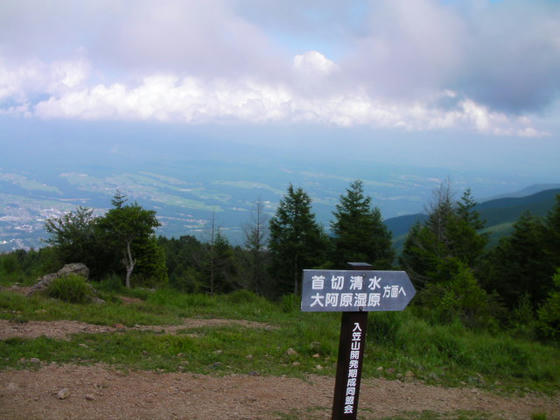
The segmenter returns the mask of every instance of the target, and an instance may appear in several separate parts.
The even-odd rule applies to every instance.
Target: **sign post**
[[[332,419],[356,419],[367,328],[368,311],[398,311],[404,309],[415,294],[415,290],[405,271],[379,271],[371,270],[372,266],[365,263],[349,263],[351,270],[303,270],[303,281],[301,310],[309,312],[342,312],[341,328],[335,390],[333,404]]]

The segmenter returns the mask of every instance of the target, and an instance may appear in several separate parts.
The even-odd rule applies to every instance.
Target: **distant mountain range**
[[[422,216],[413,214],[420,211],[443,181],[451,179],[452,188],[459,193],[470,186],[475,197],[492,197],[533,184],[527,191],[535,193],[556,187],[537,185],[548,179],[476,171],[468,172],[443,168],[419,167],[393,162],[374,161],[364,154],[363,159],[334,158],[298,150],[292,153],[277,152],[273,149],[213,141],[210,146],[204,139],[158,139],[157,148],[147,131],[146,138],[106,136],[93,130],[86,138],[76,139],[45,136],[40,142],[10,142],[10,154],[0,161],[0,252],[44,246],[47,235],[43,227],[48,218],[58,217],[81,206],[92,208],[97,216],[103,214],[110,206],[112,196],[118,190],[146,208],[155,210],[161,225],[156,234],[171,237],[193,235],[204,241],[209,239],[212,220],[233,245],[244,244],[244,227],[252,223],[256,201],[263,203],[265,217],[272,217],[288,186],[302,187],[312,200],[312,207],[318,221],[328,232],[337,203],[353,180],[363,180],[364,191],[385,217],[411,214],[387,220],[396,239],[406,234],[414,221]],[[494,223],[503,223],[503,212],[498,210],[495,217],[486,217]],[[522,192],[507,194],[510,198],[529,194]]]
[[[480,214],[482,219],[486,221],[486,227],[484,231],[490,235],[490,242],[495,243],[502,237],[509,234],[513,229],[513,225],[523,212],[528,211],[537,216],[545,216],[553,206],[560,191],[560,185],[552,184],[553,188],[549,188],[551,184],[530,186],[518,192],[513,192],[511,196],[494,198],[477,204],[475,208]],[[385,219],[385,224],[392,233],[395,247],[400,251],[410,229],[415,223],[423,223],[428,217],[424,212]]]

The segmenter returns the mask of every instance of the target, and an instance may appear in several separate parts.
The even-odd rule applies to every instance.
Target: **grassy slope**
[[[35,356],[45,362],[95,363],[101,362],[127,369],[160,369],[164,371],[187,371],[210,374],[253,373],[268,375],[302,376],[311,373],[335,376],[340,314],[326,313],[300,313],[294,299],[275,304],[241,291],[227,296],[184,295],[169,291],[143,292],[145,299],[141,304],[125,305],[109,293],[105,297],[111,302],[100,305],[72,305],[41,297],[28,298],[5,291],[0,293],[0,318],[14,321],[69,319],[105,325],[122,324],[130,326],[137,324],[153,325],[180,324],[183,317],[244,319],[269,323],[274,328],[250,328],[238,326],[187,329],[176,335],[138,331],[98,334],[76,334],[68,341],[45,338],[29,339],[11,339],[0,341],[0,368],[27,368],[33,365],[26,361]],[[560,382],[560,350],[554,347],[500,335],[467,331],[458,325],[432,326],[407,312],[371,314],[364,367],[364,377],[381,376],[395,379],[408,373],[428,383],[456,386],[474,385],[499,391],[526,390],[558,391]]]

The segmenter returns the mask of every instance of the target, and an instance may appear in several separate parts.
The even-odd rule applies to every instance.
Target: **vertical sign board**
[[[301,310],[308,312],[343,312],[342,318],[337,371],[333,404],[333,419],[356,419],[367,324],[367,311],[399,311],[404,309],[415,294],[415,290],[407,274],[403,271],[381,271],[369,270],[370,266],[364,263],[350,263],[354,270],[303,270],[302,295]]]

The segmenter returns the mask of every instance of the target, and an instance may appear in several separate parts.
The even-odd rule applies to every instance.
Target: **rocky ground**
[[[48,364],[37,370],[11,370],[0,372],[0,418],[7,419],[231,419],[280,419],[292,415],[298,418],[329,418],[334,382],[332,378],[312,376],[304,380],[294,378],[235,375],[223,377],[208,376],[185,373],[119,372],[102,365],[84,366]],[[427,410],[437,413],[456,413],[460,410],[488,413],[492,418],[515,419],[530,419],[533,413],[547,413],[548,418],[557,418],[560,412],[559,399],[533,395],[522,397],[502,397],[475,389],[449,389],[425,385],[420,383],[369,379],[362,383],[360,401],[360,418],[371,419],[397,415],[412,411],[419,412]]]

